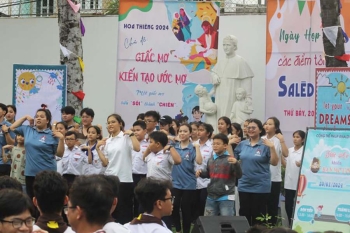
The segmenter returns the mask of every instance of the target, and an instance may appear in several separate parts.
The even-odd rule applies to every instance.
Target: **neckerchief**
[[[160,225],[163,226],[163,224],[161,220],[161,219],[158,218],[151,215],[144,214],[140,214],[138,217],[133,219],[130,223],[130,225],[133,225],[147,223],[155,223]]]
[[[47,231],[51,233],[64,233],[68,227],[66,223],[63,220],[62,216],[61,216],[57,214],[44,214],[37,219],[36,225],[42,229]]]

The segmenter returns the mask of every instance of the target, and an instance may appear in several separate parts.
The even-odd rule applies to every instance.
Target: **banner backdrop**
[[[13,67],[13,104],[16,106],[17,110],[16,118],[18,119],[25,115],[30,115],[34,118],[37,109],[42,108],[41,105],[45,104],[52,114],[52,121],[61,121],[61,108],[66,105],[66,85],[67,73],[66,66],[58,65],[53,66],[43,65],[23,65],[15,64]]]
[[[116,112],[120,113],[127,121],[127,125],[132,124],[138,114],[150,110],[159,110],[161,115],[169,115],[173,118],[181,112],[189,117],[189,121],[193,121],[192,109],[198,105],[198,98],[194,93],[194,89],[197,84],[202,84],[210,92],[211,86],[210,69],[216,64],[218,43],[219,7],[217,3],[209,2],[182,2],[143,0],[130,1],[126,0],[120,0],[118,51],[118,65],[116,91]]]
[[[350,131],[346,130],[329,130],[309,129],[307,135],[301,168],[294,214],[293,229],[300,233],[315,232],[323,232],[329,230],[335,230],[338,232],[350,232],[350,202],[349,198],[350,194],[350,148],[349,144],[350,136]]]
[[[349,79],[350,75],[350,68],[316,68],[316,81],[317,85],[316,90],[316,106],[315,123],[316,127],[331,128],[350,128],[350,113],[349,115],[350,107],[350,83]]]
[[[267,23],[266,72],[266,104],[265,111],[266,117],[275,116],[280,120],[283,133],[287,133],[289,138],[296,129],[304,129],[307,127],[314,126],[315,112],[315,68],[320,67],[325,67],[323,51],[322,30],[320,14],[320,0],[269,0],[267,3]],[[350,1],[341,0],[342,7],[340,16],[342,28],[345,32],[350,33]],[[349,42],[345,46],[346,51],[349,51]],[[331,35],[330,31],[327,35]]]

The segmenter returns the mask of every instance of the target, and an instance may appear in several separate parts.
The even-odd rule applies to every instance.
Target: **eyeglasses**
[[[0,222],[2,222],[11,223],[13,227],[17,229],[22,227],[23,223],[28,227],[32,227],[35,223],[35,218],[29,217],[31,218],[28,218],[24,220],[20,219],[16,219],[12,221],[2,220],[4,219],[0,220]]]
[[[65,138],[65,141],[75,141],[77,139],[69,138]]]
[[[63,207],[65,208],[63,209],[65,214],[67,215],[68,213],[68,209],[76,209],[76,205],[75,207],[71,207],[65,206],[67,207]]]
[[[146,124],[155,122],[157,121],[145,120],[144,121]]]
[[[161,200],[165,202],[165,201],[170,200],[171,200],[172,205],[174,202],[175,196],[171,196],[173,197],[163,199],[159,199]]]
[[[248,130],[254,130],[258,127],[254,126],[250,126],[252,127],[247,127]]]

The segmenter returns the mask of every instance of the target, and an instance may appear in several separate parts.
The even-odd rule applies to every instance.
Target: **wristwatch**
[[[130,137],[135,136],[135,135],[136,134],[132,133],[128,136]]]

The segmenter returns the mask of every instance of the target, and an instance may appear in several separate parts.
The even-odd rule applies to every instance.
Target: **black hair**
[[[210,124],[204,123],[202,123],[198,126],[202,126],[205,130],[208,134],[209,132],[208,138],[211,138],[214,131],[214,129],[212,125]]]
[[[186,116],[182,116],[179,121],[180,121],[180,125],[185,122],[189,120],[190,119]]]
[[[241,140],[243,140],[243,131],[240,124],[236,123],[232,123],[232,125],[236,130],[237,131],[239,132],[237,136],[240,137]]]
[[[293,135],[294,137],[294,134],[298,134],[303,140],[305,140],[306,134],[305,132],[301,130],[298,130],[294,132]],[[302,145],[304,145],[304,142],[306,141],[302,142]]]
[[[229,128],[227,128],[228,134],[232,134],[231,121],[228,117],[224,116],[223,116],[219,118],[218,121],[221,120],[223,120],[227,126],[228,124],[229,126]]]
[[[92,224],[96,224],[103,225],[107,222],[110,216],[110,211],[115,197],[113,191],[112,187],[106,179],[99,175],[90,175],[88,176],[82,176],[76,177],[73,183],[69,192],[70,202],[72,206],[79,206],[85,214],[86,221]]]
[[[7,176],[0,176],[0,190],[5,189],[12,189],[23,192],[22,191],[22,186],[20,182],[13,178],[6,175]]]
[[[264,127],[263,129],[263,125],[261,121],[257,119],[253,118],[251,119],[249,119],[249,123],[253,123],[257,124],[257,125],[259,129],[260,131],[261,129],[260,137],[265,135],[266,133]]]
[[[187,123],[182,123],[184,124],[181,124],[179,128],[180,130],[180,127],[185,126],[188,128],[190,133],[192,133],[192,129],[191,125]]]
[[[101,130],[100,127],[99,127],[95,125],[92,125],[87,128],[87,132],[88,132],[90,128],[93,128],[97,131],[95,132],[101,136],[97,137],[97,140],[102,140]]]
[[[145,114],[144,113],[140,113],[139,115],[138,113],[136,120],[140,120],[138,119],[144,120],[145,116]]]
[[[93,118],[94,118],[95,114],[93,110],[94,109],[88,108],[83,108],[80,113],[80,115],[81,117],[84,113],[89,116]]]
[[[61,113],[69,114],[74,115],[75,115],[75,109],[71,106],[66,106],[61,109]]]
[[[178,129],[180,126],[180,122],[178,120],[174,119],[172,119],[172,123],[173,121],[176,125]]]
[[[61,212],[65,203],[64,202],[68,190],[68,186],[66,181],[58,172],[54,171],[42,171],[35,176],[35,180],[33,186],[34,195],[37,200],[38,205],[40,209],[43,214],[56,214]]]
[[[102,177],[109,183],[112,189],[114,196],[114,197],[118,198],[120,182],[120,178],[119,180],[118,176],[110,175],[99,175]]]
[[[1,103],[0,102],[0,107],[4,112],[5,110],[5,114],[3,115],[6,115],[8,111],[7,106],[5,104]]]
[[[158,141],[164,148],[168,143],[168,139],[167,135],[163,132],[159,131],[153,131],[149,136],[149,138],[153,140],[153,141],[157,143]]]
[[[65,134],[65,136],[69,136],[74,135],[76,140],[78,137],[77,133],[74,131],[67,131]]]
[[[10,108],[12,108],[15,114],[17,113],[17,109],[15,105],[7,105],[7,109]]]
[[[52,129],[51,128],[51,125],[52,115],[50,110],[46,108],[40,108],[42,109],[38,109],[36,112],[36,113],[40,112],[44,112],[47,120],[48,120],[47,127],[48,128]]]
[[[133,123],[133,127],[136,126],[140,126],[144,131],[146,128],[146,123],[144,121],[138,120]]]
[[[274,227],[276,228],[267,229],[262,232],[264,233],[297,233],[297,232],[291,229],[282,227]]]
[[[274,122],[275,130],[275,134],[279,134],[278,133],[282,134],[280,127],[280,120],[279,122],[278,118],[274,117],[269,117],[266,121],[270,119],[271,120]]]
[[[159,122],[160,118],[160,116],[159,112],[155,111],[151,110],[153,111],[148,111],[145,113],[145,117],[153,117],[156,122]]]
[[[203,113],[201,112],[200,111],[199,106],[195,106],[192,110],[192,114],[194,114],[196,112],[202,113],[201,114],[203,117]]]
[[[218,139],[216,140],[220,140],[224,143],[222,144],[228,144],[229,140],[227,136],[228,135],[226,135],[222,133],[218,133],[220,134],[216,134],[213,138],[213,140]]]
[[[62,126],[67,130],[68,130],[68,126],[66,122],[62,121],[57,123],[56,124],[56,129],[58,124],[64,125]]]
[[[0,219],[3,219],[10,216],[19,215],[26,211],[29,211],[32,215],[33,211],[33,207],[32,202],[29,197],[25,194],[17,190],[11,189],[2,189],[4,190],[0,190]]]
[[[167,190],[171,190],[172,186],[170,182],[171,181],[162,181],[152,178],[145,178],[140,181],[136,187],[134,192],[137,199],[140,205],[142,206],[146,213],[150,213],[153,211],[155,202],[158,200],[164,200],[166,196],[167,192]]]
[[[125,123],[122,118],[119,114],[113,113],[115,114],[110,114],[107,118],[107,122],[110,117],[114,117],[118,122],[120,125],[120,129],[122,132],[125,126]]]
[[[265,226],[261,225],[256,225],[251,227],[245,232],[248,233],[262,233],[263,231],[269,229]]]

